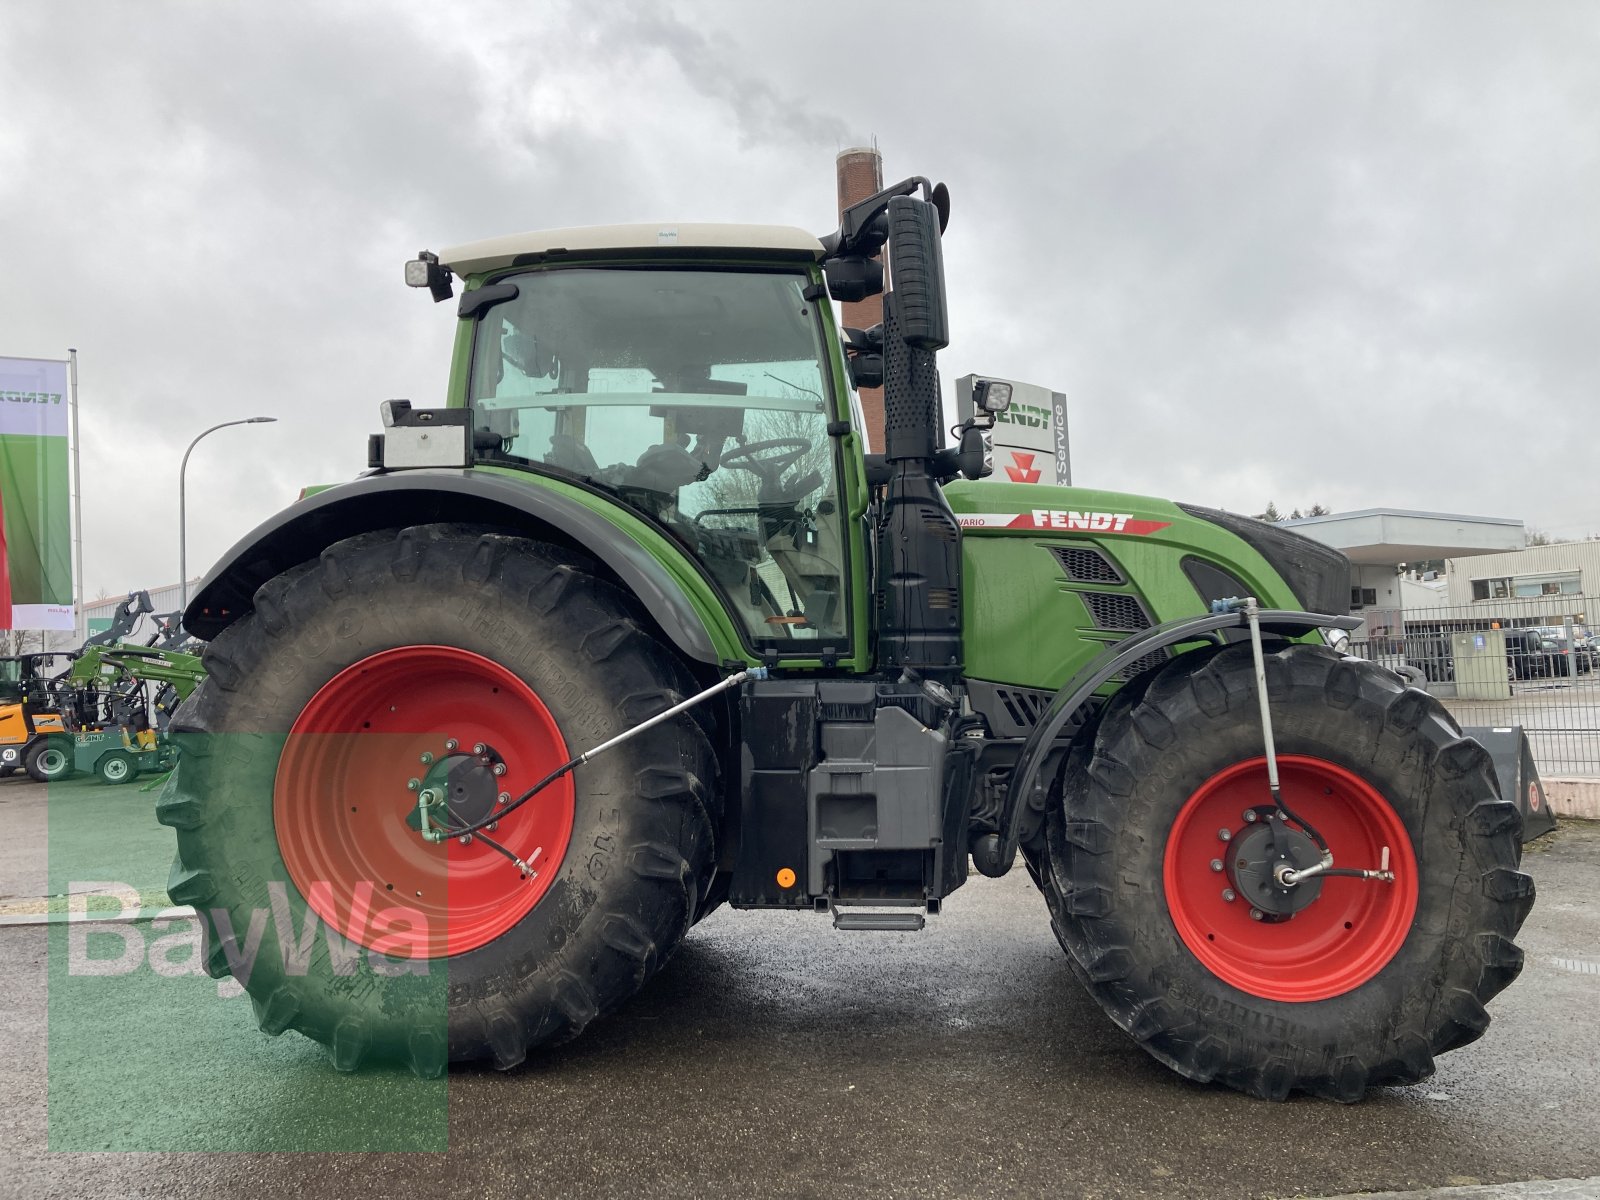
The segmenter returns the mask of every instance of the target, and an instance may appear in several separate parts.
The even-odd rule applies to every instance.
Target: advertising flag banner
[[[0,629],[69,630],[74,629],[74,593],[72,576],[68,432],[69,424],[68,363],[61,361],[0,357]]]

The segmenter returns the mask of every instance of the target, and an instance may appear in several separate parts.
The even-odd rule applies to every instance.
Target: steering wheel
[[[785,471],[801,459],[813,446],[809,440],[797,437],[785,437],[747,443],[724,452],[720,457],[719,466],[750,471],[765,485],[775,487]]]

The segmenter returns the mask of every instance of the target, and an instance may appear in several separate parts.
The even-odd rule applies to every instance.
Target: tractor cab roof
[[[798,228],[782,226],[706,223],[638,223],[562,229],[512,234],[448,248],[438,254],[439,261],[460,277],[521,265],[531,265],[569,257],[576,258],[637,257],[655,254],[715,258],[780,258],[798,261],[819,261],[825,250],[816,236]]]

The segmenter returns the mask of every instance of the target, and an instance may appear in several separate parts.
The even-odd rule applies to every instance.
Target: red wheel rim
[[[480,742],[492,747],[507,768],[497,785],[514,798],[571,757],[554,719],[535,692],[505,668],[477,654],[444,646],[409,646],[373,654],[342,671],[316,693],[293,724],[280,758],[274,788],[274,819],[278,845],[290,877],[315,913],[347,939],[398,958],[438,958],[482,947],[512,928],[541,901],[564,857],[573,825],[572,777],[565,776],[501,821],[490,837],[535,867],[535,876],[525,880],[512,862],[481,841],[429,843],[408,822],[418,803],[409,781],[428,777],[422,755],[445,756],[447,738],[467,749]]]
[[[1244,811],[1271,805],[1265,758],[1238,763],[1209,778],[1186,802],[1169,833],[1164,859],[1163,883],[1172,922],[1187,947],[1214,976],[1243,991],[1271,1000],[1310,1002],[1338,996],[1364,984],[1388,964],[1406,940],[1415,913],[1418,891],[1415,855],[1402,820],[1386,799],[1360,776],[1328,761],[1290,754],[1279,758],[1280,785],[1286,805],[1317,828],[1332,849],[1337,866],[1376,869],[1385,846],[1389,849],[1393,884],[1338,876],[1324,879],[1320,894],[1291,919],[1275,923],[1250,919],[1251,905],[1243,895],[1229,902],[1230,873],[1214,869],[1213,860],[1226,862],[1229,846],[1219,831],[1237,835],[1245,828]]]

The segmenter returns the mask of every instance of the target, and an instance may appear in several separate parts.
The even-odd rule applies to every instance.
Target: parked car
[[[1545,640],[1536,629],[1528,628],[1504,629],[1507,662],[1513,679],[1550,678],[1556,673],[1556,656],[1545,647]]]
[[[1600,659],[1600,647],[1588,629],[1573,629],[1573,644],[1571,654],[1578,664],[1579,675],[1595,669],[1595,659]],[[1554,642],[1557,654],[1569,653],[1566,644],[1566,629],[1562,626],[1538,626],[1537,633],[1548,642]],[[1566,662],[1557,662],[1556,675],[1566,675]]]
[[[1428,682],[1448,682],[1454,680],[1454,663],[1451,645],[1448,638],[1437,634],[1413,634],[1406,637],[1404,641],[1405,659],[1408,665],[1421,671]]]
[[[1575,646],[1569,646],[1564,630],[1539,629],[1544,650],[1552,656],[1552,674],[1558,678],[1590,673],[1594,666],[1594,658],[1588,646],[1580,642]],[[1570,669],[1568,663],[1569,658],[1572,665]]]

